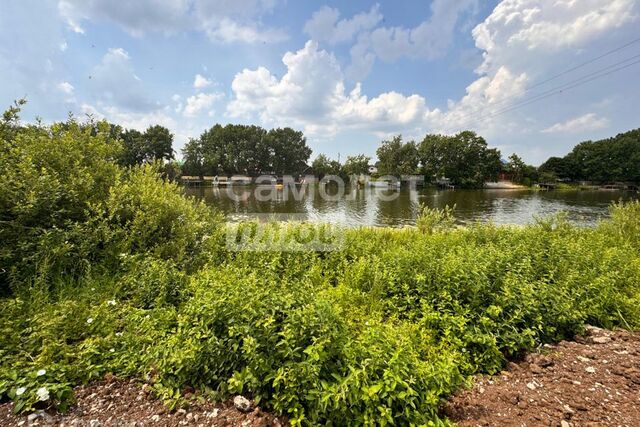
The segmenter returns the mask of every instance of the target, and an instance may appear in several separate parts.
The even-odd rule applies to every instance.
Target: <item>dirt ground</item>
[[[541,352],[529,354],[522,362],[508,364],[508,369],[497,375],[478,377],[473,387],[454,396],[442,409],[442,413],[461,426],[640,426],[640,334],[621,331],[608,331],[588,327],[586,336],[544,347]],[[75,388],[76,405],[66,414],[40,412],[29,415],[16,416],[12,413],[13,403],[0,404],[0,426],[73,426],[84,427],[203,426],[278,427],[287,425],[286,421],[256,408],[243,412],[237,409],[232,400],[221,405],[194,398],[188,408],[170,411],[157,399],[150,395],[148,387],[138,383],[113,379]]]
[[[612,332],[589,327],[585,337],[579,337],[574,341],[545,346],[540,353],[529,354],[521,363],[510,363],[507,370],[495,376],[479,377],[471,390],[466,390],[453,397],[443,409],[443,413],[461,426],[640,426],[640,334],[621,331]]]
[[[75,389],[76,403],[67,414],[40,412],[29,415],[17,416],[12,413],[13,407],[12,403],[0,404],[0,426],[58,426],[95,427],[130,427],[209,426],[224,427],[230,426],[253,427],[279,427],[288,425],[285,421],[253,407],[245,413],[235,408],[233,401],[229,401],[222,404],[215,404],[205,401],[191,400],[188,408],[171,411],[159,400],[151,396],[148,388],[132,381],[111,380],[96,383],[86,386],[80,386]]]

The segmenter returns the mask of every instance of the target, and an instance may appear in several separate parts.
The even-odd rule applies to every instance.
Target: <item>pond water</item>
[[[251,186],[230,188],[200,187],[184,188],[187,194],[202,200],[226,213],[231,222],[254,217],[258,214],[295,214],[299,218],[310,221],[340,224],[351,227],[364,226],[386,226],[399,227],[414,224],[421,204],[439,208],[456,205],[455,216],[460,222],[491,221],[497,224],[523,224],[531,222],[537,217],[565,211],[572,222],[588,226],[607,216],[609,206],[613,201],[635,199],[637,195],[629,192],[597,190],[584,191],[480,190],[438,190],[431,188],[419,189],[413,192],[407,188],[396,190],[365,188],[355,189],[316,185],[304,187],[303,195],[301,190],[267,188]]]

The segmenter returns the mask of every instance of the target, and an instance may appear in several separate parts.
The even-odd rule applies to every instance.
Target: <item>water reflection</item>
[[[567,212],[570,220],[580,224],[590,225],[607,215],[609,204],[620,199],[627,200],[637,195],[614,191],[541,191],[517,190],[447,190],[423,189],[413,194],[406,188],[391,190],[371,188],[340,188],[336,185],[326,185],[324,189],[318,186],[278,189],[274,187],[259,188],[253,187],[240,187],[232,189],[211,187],[185,188],[187,194],[203,200],[208,204],[215,206],[227,214],[231,220],[240,220],[248,217],[252,214],[285,213],[303,214],[310,221],[337,223],[349,226],[371,225],[396,227],[414,224],[421,203],[438,208],[456,205],[455,215],[461,222],[491,221],[497,224],[522,224],[530,222],[537,216],[544,216],[563,211]],[[303,197],[295,197],[294,191],[304,192]]]

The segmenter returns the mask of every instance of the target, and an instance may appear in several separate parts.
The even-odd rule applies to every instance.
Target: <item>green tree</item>
[[[202,150],[202,145],[199,140],[191,139],[185,144],[182,150],[184,163],[182,169],[182,174],[189,176],[200,176],[204,175],[204,166],[203,162],[204,160]]]
[[[166,128],[159,125],[155,125],[147,128],[143,135],[144,139],[145,157],[145,161],[157,161],[172,160],[174,157],[174,152],[172,146],[174,135]]]
[[[640,182],[640,128],[619,134],[614,137],[596,141],[587,141],[577,144],[569,154],[562,158],[552,157],[540,166],[539,170],[543,173],[552,173],[561,178],[565,178],[577,181],[584,180],[599,182]]]
[[[486,141],[482,137],[471,131],[463,131],[453,136],[437,135],[427,135],[418,146],[418,152],[423,171],[428,178],[435,179],[445,177],[450,179],[456,186],[481,188],[486,180],[496,180],[502,168],[500,150],[488,148]]]
[[[514,153],[509,156],[508,161],[506,165],[506,170],[511,176],[513,182],[519,183],[523,181],[526,166],[525,162],[516,154]]]
[[[368,174],[369,165],[371,158],[362,154],[354,156],[348,156],[343,167],[343,172],[347,175],[361,175]]]
[[[264,151],[270,156],[267,161],[271,167],[271,171],[277,174],[298,174],[303,172],[308,167],[307,163],[312,151],[306,144],[306,139],[302,132],[294,130],[290,128],[279,128],[268,131],[266,142],[267,146]]]
[[[326,175],[340,175],[342,168],[339,162],[335,160],[329,159],[325,154],[320,154],[313,162],[311,166],[314,173],[321,179]]]
[[[418,171],[419,157],[417,147],[414,141],[403,143],[401,134],[391,140],[387,140],[382,142],[376,153],[378,160],[378,172],[382,175],[393,175],[398,176],[404,174],[414,174]]]
[[[218,124],[203,132],[197,140],[191,140],[182,151],[185,159],[185,173],[197,175],[204,174],[220,175],[225,174],[243,174],[256,175],[273,173],[280,174],[294,174],[303,172],[307,167],[307,162],[312,151],[306,144],[306,139],[302,133],[289,128],[275,129],[268,131],[258,126],[238,125],[231,124],[224,126]]]
[[[122,132],[120,136],[123,145],[123,149],[121,154],[120,163],[124,166],[131,166],[141,164],[145,161],[146,155],[145,143],[143,134],[139,131],[134,129],[127,129]]]
[[[121,132],[120,137],[122,141],[123,147],[120,160],[120,164],[127,166],[131,166],[149,162],[170,160],[174,158],[174,153],[172,148],[173,134],[166,128],[159,125],[151,126],[143,133],[134,129],[128,129]],[[115,129],[119,129],[119,126],[111,125]]]

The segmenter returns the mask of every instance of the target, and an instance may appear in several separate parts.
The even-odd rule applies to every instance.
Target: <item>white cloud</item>
[[[204,110],[208,109],[213,105],[215,101],[222,99],[224,96],[219,93],[199,93],[199,94],[188,97],[186,101],[186,105],[184,107],[183,114],[188,117],[195,117]]]
[[[532,57],[526,51],[535,51],[537,59],[542,55],[549,55],[568,48],[582,48],[589,42],[637,19],[634,0],[558,0],[554,2],[538,0],[503,0],[483,22],[474,28],[473,35],[477,47],[485,52],[484,62],[479,71],[486,72],[505,63],[519,63]]]
[[[69,28],[78,33],[84,33],[83,22],[88,21],[100,22],[107,21],[115,23],[131,35],[139,37],[147,33],[158,32],[166,34],[189,31],[202,31],[214,42],[240,42],[249,43],[282,41],[288,37],[282,29],[263,27],[259,21],[262,16],[272,11],[279,1],[275,0],[219,0],[215,1],[201,0],[140,0],[129,2],[114,2],[110,0],[58,0],[58,13],[64,18]]]
[[[172,33],[188,27],[189,0],[146,0],[130,2],[115,2],[107,0],[59,0],[58,5],[59,12],[72,30],[78,33],[85,33],[81,23],[86,20],[99,21],[110,21],[116,23],[126,31],[135,36],[140,36],[147,32],[157,32]]]
[[[288,38],[287,33],[280,29],[261,29],[252,24],[243,24],[227,18],[223,18],[214,22],[208,21],[205,25],[205,32],[212,41],[227,43],[241,42],[250,44],[259,42],[268,43],[275,43],[283,41]]]
[[[136,75],[128,52],[121,48],[110,48],[104,56],[99,64],[95,66],[91,74],[92,89],[95,91],[97,97],[103,102],[133,111],[146,111],[153,110],[158,108],[158,104],[151,99],[149,94],[140,78]]]
[[[383,18],[379,10],[379,5],[375,4],[369,12],[365,12],[354,15],[351,19],[343,19],[338,21],[341,13],[336,9],[325,6],[313,13],[312,17],[304,24],[304,32],[310,36],[313,40],[335,44],[350,41],[359,33],[364,30],[368,30],[376,26]]]
[[[589,113],[563,122],[557,123],[541,131],[544,133],[577,133],[598,130],[608,127],[609,121],[607,118],[599,117],[594,113]]]
[[[397,130],[401,125],[404,129],[420,124],[428,113],[424,98],[417,95],[405,96],[395,92],[385,93],[369,100],[362,92],[359,84],[350,92],[346,93],[342,71],[335,57],[326,51],[319,49],[316,42],[308,41],[303,48],[296,52],[288,52],[283,56],[283,61],[287,68],[287,73],[279,80],[268,69],[261,67],[255,70],[245,69],[234,78],[232,85],[234,97],[227,107],[228,114],[233,117],[257,114],[263,122],[279,125],[303,126],[306,132],[312,135],[332,133],[349,128],[372,129],[379,131]]]
[[[57,85],[57,89],[64,93],[68,95],[73,95],[74,89],[74,88],[70,83],[66,82],[62,82]]]
[[[193,87],[197,89],[201,89],[211,85],[212,83],[213,82],[200,74],[196,74],[195,78],[194,79]]]
[[[380,27],[360,35],[357,42],[351,49],[351,55],[352,63],[347,72],[350,77],[355,80],[361,79],[369,73],[376,57],[387,62],[395,61],[402,57],[432,59],[442,56],[452,43],[454,32],[464,14],[475,13],[478,7],[478,0],[461,0],[457,1],[443,0],[434,0],[431,4],[431,17],[413,28],[397,27]]]
[[[236,75],[232,83],[233,96],[227,107],[227,115],[257,119],[266,124],[300,127],[311,136],[326,136],[353,129],[365,130],[375,134],[394,132],[410,133],[435,132],[451,133],[466,129],[473,129],[490,138],[534,133],[538,122],[523,110],[512,112],[508,109],[522,100],[535,77],[548,73],[547,67],[566,61],[566,51],[581,49],[595,36],[618,27],[621,21],[629,20],[628,0],[584,0],[602,14],[596,27],[579,25],[582,21],[595,22],[578,2],[563,2],[558,6],[561,10],[556,17],[549,3],[540,0],[505,0],[473,33],[477,46],[484,51],[484,64],[477,71],[479,77],[468,85],[464,96],[458,100],[449,100],[445,109],[429,106],[424,96],[419,94],[383,93],[371,98],[366,96],[360,83],[348,90],[341,66],[332,54],[319,48],[315,41],[309,41],[298,52],[287,52],[282,59],[287,71],[281,78],[266,68],[246,69]],[[477,5],[475,1],[451,2],[436,0],[432,5],[432,17],[413,29],[395,28],[378,28],[371,31],[361,31],[351,52],[354,60],[346,73],[353,71],[354,64],[369,68],[377,58],[391,61],[401,56],[428,58],[442,53],[451,42],[452,35],[464,14],[473,13]],[[532,32],[522,32],[541,23],[547,28],[550,21],[565,31],[572,31],[572,48],[566,46],[555,54],[544,49],[535,55],[522,55],[523,50],[539,49],[540,41],[533,42]],[[312,19],[315,30],[306,29],[311,33],[325,27],[327,35],[319,38],[332,44],[347,37],[330,32],[339,25],[339,15],[332,9],[322,9]],[[578,125],[592,129],[606,124],[602,119],[588,117],[575,123],[552,126],[556,131]],[[505,14],[505,3],[511,13]],[[350,38],[356,32],[346,31]]]
[[[150,126],[158,124],[166,127],[170,129],[175,129],[178,125],[175,119],[168,115],[166,111],[161,110],[145,113],[139,113],[123,110],[113,106],[105,105],[100,104],[96,106],[85,103],[80,106],[81,113],[89,114],[98,119],[105,119],[112,123],[117,123],[125,128],[141,130],[142,131]]]

